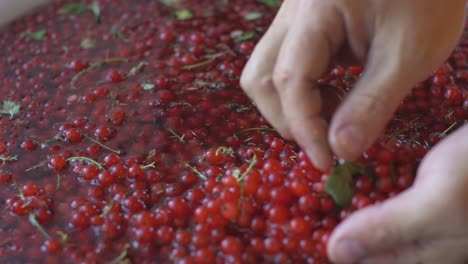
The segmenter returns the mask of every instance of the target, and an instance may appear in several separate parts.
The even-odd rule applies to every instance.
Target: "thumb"
[[[328,245],[328,254],[333,263],[354,263],[364,258],[389,249],[406,245],[414,241],[421,239],[422,234],[428,235],[427,230],[423,229],[427,226],[426,222],[432,218],[424,214],[431,210],[423,210],[421,196],[416,194],[416,189],[411,188],[406,191],[390,199],[383,203],[367,207],[354,213],[335,229],[330,238]]]

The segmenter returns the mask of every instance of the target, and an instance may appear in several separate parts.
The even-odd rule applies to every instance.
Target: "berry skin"
[[[73,128],[66,131],[65,131],[64,135],[66,139],[72,143],[77,143],[81,141],[83,137],[83,135],[76,129]]]
[[[67,162],[63,157],[59,156],[55,156],[49,160],[49,167],[53,168],[55,171],[60,172],[67,166]]]

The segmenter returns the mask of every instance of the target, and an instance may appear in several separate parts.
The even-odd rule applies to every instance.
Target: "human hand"
[[[249,96],[253,99],[264,116],[284,137],[296,140],[319,169],[326,170],[332,165],[331,152],[343,159],[353,160],[372,144],[405,96],[414,84],[430,75],[435,68],[443,62],[455,46],[463,28],[465,0],[442,1],[438,0],[327,0],[285,0],[270,28],[258,44],[244,70],[241,80],[241,85]],[[332,61],[344,63],[354,58],[365,64],[365,72],[353,90],[334,114],[329,128],[321,116],[322,104],[319,91],[315,88],[315,80],[320,77]]]
[[[52,1],[50,0],[0,0],[0,27],[8,23],[19,16],[23,15],[37,7],[45,4]]]
[[[428,153],[420,166],[414,185],[399,195],[380,204],[367,207],[354,213],[335,229],[328,243],[328,253],[333,263],[362,263],[397,264],[420,263],[428,264],[451,263],[468,263],[468,164],[465,159],[468,155],[468,124],[453,133]]]

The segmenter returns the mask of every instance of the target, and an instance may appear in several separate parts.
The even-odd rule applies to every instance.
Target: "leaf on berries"
[[[365,175],[370,177],[374,177],[372,170],[367,166],[363,164],[355,163],[342,163],[344,164],[339,164],[334,167],[330,176],[326,183],[326,191],[334,200],[336,204],[343,208],[349,207],[350,203],[355,191],[353,187],[353,176],[360,175]]]
[[[248,21],[257,20],[263,17],[262,13],[256,12],[250,12],[245,15],[244,14],[244,19]]]
[[[177,4],[178,4],[179,1],[177,0],[160,0],[158,1],[167,6],[173,6]]]
[[[58,10],[58,14],[61,15],[71,15],[80,14],[85,12],[88,11],[88,7],[86,4],[80,3],[70,3],[63,6],[63,7]]]
[[[93,12],[95,23],[99,25],[101,18],[101,9],[98,3],[98,2],[95,1],[89,5],[87,5],[83,3],[70,3],[65,5],[61,8],[58,10],[58,14],[61,15],[75,15],[82,14],[89,11]]]
[[[100,24],[101,20],[101,9],[98,3],[98,2],[94,1],[96,2],[94,2],[88,6],[89,10],[93,13],[95,22],[96,24]]]
[[[118,25],[113,25],[111,28],[111,32],[116,38],[120,39],[124,39],[125,37],[125,36],[121,29]]]
[[[178,20],[187,20],[192,18],[193,16],[192,12],[190,10],[186,9],[180,9],[182,10],[177,10],[175,14]]]
[[[231,38],[236,42],[241,42],[249,40],[254,38],[255,37],[255,33],[253,32],[245,32],[237,30],[238,31],[235,31],[231,32]]]
[[[25,38],[32,40],[39,41],[43,39],[44,39],[45,35],[46,35],[47,31],[46,29],[40,29],[40,30],[32,32],[31,31],[23,32],[20,37]]]
[[[82,40],[80,46],[84,49],[90,49],[95,47],[96,45],[96,40],[91,38],[86,38]]]
[[[151,90],[155,88],[155,85],[151,83],[142,83],[141,86],[142,86],[144,90]]]
[[[270,7],[276,7],[280,6],[280,1],[278,0],[260,0],[260,2]]]
[[[0,110],[0,114],[5,114],[10,115],[10,119],[12,119],[14,115],[18,114],[20,109],[20,105],[12,101],[5,100],[3,103],[2,107]]]

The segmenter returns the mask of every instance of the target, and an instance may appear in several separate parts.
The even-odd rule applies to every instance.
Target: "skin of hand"
[[[333,263],[394,264],[414,264],[418,263],[431,264],[447,263],[451,264],[468,263],[468,164],[465,159],[468,155],[468,125],[463,126],[444,140],[429,152],[418,169],[416,181],[413,186],[400,194],[382,203],[364,208],[354,213],[335,229],[328,243],[328,254]]]
[[[0,0],[0,27],[12,21],[12,20],[25,14],[40,6],[51,2],[51,0]]]
[[[268,31],[258,43],[241,76],[241,85],[268,121],[286,138],[295,140],[319,169],[326,170],[332,165],[332,153],[345,160],[354,160],[375,141],[402,100],[416,83],[427,77],[446,59],[457,43],[462,32],[465,13],[465,0],[411,0],[285,0]],[[343,64],[351,62],[360,62],[366,67],[362,77],[334,114],[328,127],[321,114],[322,99],[314,82],[328,69],[332,62]]]
[[[436,0],[327,0],[285,0],[270,28],[257,45],[241,76],[241,85],[265,117],[284,137],[295,140],[306,152],[317,167],[326,170],[332,165],[331,153],[347,160],[356,159],[379,135],[401,101],[410,91],[413,85],[427,77],[446,59],[457,43],[462,30],[465,13],[465,0],[440,1]],[[466,160],[468,153],[468,126],[466,125],[444,140],[429,153],[421,164],[416,181],[410,189],[383,203],[365,208],[355,213],[337,227],[330,238],[328,246],[328,254],[333,263],[465,263],[467,257],[468,239],[468,166]],[[321,116],[322,98],[314,82],[328,69],[331,63],[345,64],[357,61],[363,63],[366,69],[359,81],[332,117],[329,127]]]

